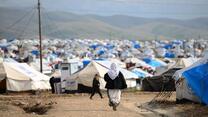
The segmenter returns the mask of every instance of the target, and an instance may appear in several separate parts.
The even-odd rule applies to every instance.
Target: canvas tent
[[[142,80],[142,90],[147,91],[174,91],[175,89],[175,81],[172,77],[174,74],[178,69],[179,68],[172,68],[170,69],[169,69],[163,73],[162,74],[151,77],[147,77],[143,79]]]
[[[176,96],[177,100],[186,99],[197,102],[202,102],[206,104],[208,104],[208,92],[207,94],[208,86],[207,88],[208,84],[207,80],[208,76],[208,58],[203,58],[187,68],[180,70],[174,74],[174,79],[175,77],[177,87],[176,90]]]
[[[53,69],[49,66],[45,64],[42,64],[43,73],[46,74],[51,74],[52,70]],[[32,68],[38,71],[40,70],[40,62],[31,62],[30,65]]]
[[[125,68],[126,68],[126,64],[118,59],[116,58],[112,58],[108,59],[108,60],[117,64],[118,65],[120,66],[118,67]]]
[[[11,91],[22,91],[37,90],[41,90],[50,89],[49,79],[51,79],[48,76],[44,75],[37,71],[33,69],[28,65],[25,63],[17,63],[3,62],[2,65],[5,71],[6,75],[6,76],[3,80],[5,79],[6,82],[5,86],[6,90]]]
[[[177,64],[172,67],[179,68],[184,68],[178,71],[174,74],[174,78],[179,79],[177,78],[181,78],[183,72],[196,66],[199,64],[203,63],[204,59],[194,58],[185,58],[187,59],[184,58],[182,59],[175,63]]]
[[[189,57],[191,58],[181,58],[177,60],[175,65],[173,66],[176,67],[181,68],[185,68],[190,66],[194,63],[200,59],[198,58],[193,58]]]
[[[165,66],[163,70],[160,70],[162,72],[158,72],[159,70],[158,71],[157,69],[157,74],[153,77],[148,78],[148,77],[142,80],[142,86],[143,90],[150,91],[161,91],[161,90],[164,86],[166,91],[167,90],[170,91],[175,90],[175,81],[172,77],[177,75],[177,77],[179,77],[181,76],[183,71],[184,71],[184,69],[180,70],[182,68],[188,67],[189,66],[198,60],[197,58],[184,58],[177,60],[175,65],[174,65],[169,68],[165,68]],[[160,69],[162,68],[164,67],[160,67]]]
[[[76,73],[69,77],[71,78],[68,79],[75,79],[77,80],[79,84],[81,84],[85,86],[92,87],[92,82],[95,75],[96,74],[98,73],[101,78],[100,79],[100,84],[101,84],[100,88],[103,89],[104,89],[105,85],[104,77],[105,73],[107,73],[110,67],[111,63],[110,61],[93,61],[89,63],[85,68],[80,71]],[[120,68],[120,70],[123,74],[125,79],[126,79],[127,85],[129,87],[134,87],[136,86],[136,82],[135,78],[137,78],[139,77],[135,74],[127,70]]]

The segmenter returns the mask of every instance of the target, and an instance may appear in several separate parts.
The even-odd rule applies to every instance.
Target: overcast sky
[[[181,19],[187,19],[201,17],[208,17],[208,0],[41,0],[42,6],[43,7],[48,10],[53,11],[65,11],[82,14],[88,14],[109,15],[114,15],[116,14],[133,16],[154,18],[163,17]],[[7,7],[31,7],[36,5],[37,0],[0,0],[0,6]]]

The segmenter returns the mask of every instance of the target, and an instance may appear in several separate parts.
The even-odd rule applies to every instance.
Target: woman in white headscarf
[[[122,73],[120,72],[115,63],[112,63],[110,67],[110,70],[105,74],[104,79],[106,81],[106,85],[105,88],[107,88],[107,92],[109,100],[109,106],[112,106],[114,111],[116,111],[116,107],[119,105],[121,97],[120,98],[121,94],[121,89],[123,89],[127,88],[126,82]]]

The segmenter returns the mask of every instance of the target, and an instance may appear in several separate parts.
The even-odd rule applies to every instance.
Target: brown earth
[[[0,117],[37,117],[41,116],[46,117],[199,117],[204,116],[204,117],[208,116],[208,107],[198,104],[189,103],[183,104],[175,104],[175,92],[169,99],[164,102],[159,101],[155,101],[149,105],[149,102],[154,98],[157,93],[145,92],[123,92],[122,97],[121,103],[118,108],[117,111],[113,111],[108,105],[108,101],[105,91],[104,94],[104,99],[100,99],[99,95],[95,95],[91,101],[89,98],[89,94],[72,94],[56,95],[48,93],[41,93],[40,95],[18,94],[0,95]]]

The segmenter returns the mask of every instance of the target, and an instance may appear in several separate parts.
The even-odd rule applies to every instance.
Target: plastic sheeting
[[[170,58],[175,58],[175,54],[170,52],[165,53],[165,56],[163,57]]]
[[[142,47],[138,44],[134,44],[134,48],[138,49]]]
[[[187,80],[188,84],[196,95],[198,96],[201,101],[202,102],[208,105],[208,91],[207,93],[208,89],[208,63],[204,64],[201,64],[195,67],[184,72],[183,72],[182,76]]]
[[[136,68],[131,71],[136,74],[139,78],[151,77],[154,76],[138,68]]]
[[[155,60],[147,58],[143,59],[143,61],[144,61],[148,64],[154,67],[158,67],[163,66],[161,63]]]

